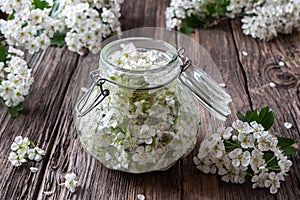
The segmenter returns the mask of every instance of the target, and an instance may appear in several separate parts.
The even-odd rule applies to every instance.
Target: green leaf
[[[66,34],[64,33],[57,32],[55,33],[54,34],[53,38],[51,38],[51,46],[55,46],[62,47],[65,43],[65,38]]]
[[[183,25],[180,29],[180,33],[181,32],[185,34],[188,34],[192,32],[193,32],[193,28],[189,27],[186,23],[183,23]]]
[[[33,0],[34,9],[35,8],[37,8],[42,10],[46,8],[50,8],[51,7],[47,1],[41,0]]]
[[[251,123],[249,122],[255,121],[263,126],[265,130],[267,130],[273,125],[274,121],[274,112],[271,110],[266,105],[258,114],[258,110],[256,109],[252,111],[250,110],[247,111],[245,115],[244,115],[240,112],[237,113],[237,116],[240,121]]]
[[[1,45],[0,46],[0,62],[6,62],[7,58],[7,50],[5,46]]]
[[[13,20],[14,18],[15,13],[16,13],[14,9],[12,13],[8,15],[7,20]]]
[[[284,155],[288,157],[291,157],[295,155],[297,151],[297,149],[296,148],[292,146],[295,142],[293,139],[284,137],[279,137],[277,138],[278,140],[278,145],[283,152]]]
[[[10,115],[14,118],[17,118],[19,116],[19,112],[23,110],[23,104],[22,102],[16,106],[12,107],[8,107],[5,103],[5,100],[1,99],[2,104],[6,109]]]
[[[288,147],[294,144],[295,142],[293,139],[284,137],[277,137],[278,141],[278,145],[282,148]]]
[[[272,171],[281,171],[279,166],[278,165],[278,161],[273,152],[271,151],[267,151],[269,152],[264,152],[264,153],[263,157],[267,165],[267,168]]]
[[[238,148],[240,148],[240,145],[238,141],[235,141],[231,139],[227,139],[229,140],[224,140],[224,144],[226,152],[230,152],[235,149]]]
[[[274,121],[274,111],[269,109],[270,108],[266,107],[262,109],[259,115],[259,120],[258,124],[259,122],[265,129],[266,130],[267,130],[273,125]]]

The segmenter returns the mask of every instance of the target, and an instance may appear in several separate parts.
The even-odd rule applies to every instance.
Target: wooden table
[[[74,126],[72,97],[73,91],[78,89],[74,83],[78,78],[78,72],[86,58],[68,51],[66,47],[60,48],[51,47],[33,56],[27,55],[27,61],[33,67],[35,82],[28,97],[25,102],[25,106],[20,116],[16,119],[11,118],[4,108],[0,106],[0,198],[4,200],[27,199],[78,199],[82,200],[95,199],[136,199],[138,193],[144,194],[147,200],[210,199],[300,199],[300,160],[299,153],[292,159],[293,165],[286,180],[281,186],[277,194],[271,195],[267,189],[251,189],[251,182],[241,185],[222,182],[216,175],[205,174],[196,169],[192,159],[197,152],[197,148],[187,157],[179,161],[169,170],[162,172],[155,172],[137,175],[108,170],[82,148]],[[290,35],[281,36],[269,42],[261,41],[244,35],[241,30],[240,19],[230,21],[224,21],[214,28],[208,29],[198,28],[191,36],[201,44],[211,55],[221,72],[227,91],[233,99],[231,106],[232,112],[245,111],[251,108],[261,108],[267,105],[275,111],[276,117],[275,124],[272,130],[276,135],[287,136],[300,141],[300,31]],[[164,9],[168,6],[169,1],[143,0],[134,1],[126,0],[122,7],[122,29],[126,30],[139,27],[152,26],[165,27]],[[31,162],[20,167],[13,167],[7,158],[9,154],[11,144],[17,135],[27,136],[47,152],[41,162],[35,164]],[[73,171],[78,175],[80,186],[74,195],[57,184],[62,182],[62,174]],[[209,122],[204,115],[202,129],[205,134]],[[39,170],[34,174],[28,170],[31,165],[38,166]],[[288,130],[282,125],[286,121],[292,123],[293,127]],[[228,125],[237,117],[233,114],[227,120]],[[43,191],[55,191],[52,195],[46,196]],[[284,60],[285,66],[278,66],[279,60]],[[276,84],[275,89],[269,86],[270,81]],[[248,56],[243,56],[242,51],[248,52]]]

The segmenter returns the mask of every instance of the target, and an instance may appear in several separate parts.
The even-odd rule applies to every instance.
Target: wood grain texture
[[[68,51],[66,47],[62,48],[51,48],[32,56],[26,54],[26,60],[33,66],[35,82],[31,89],[30,94],[24,103],[25,107],[19,118],[13,120],[1,106],[0,109],[0,165],[1,171],[0,178],[0,199],[6,200],[17,199],[38,199],[65,200],[69,199],[88,200],[134,200],[139,193],[145,194],[147,200],[161,200],[232,199],[300,199],[300,177],[299,152],[292,160],[294,164],[288,176],[276,195],[271,195],[267,189],[259,189],[253,190],[250,183],[239,185],[222,182],[216,175],[205,174],[196,169],[192,159],[197,152],[197,148],[187,157],[179,161],[169,170],[162,172],[153,172],[139,175],[120,172],[107,169],[85,151],[81,145],[75,129],[73,118],[74,101],[73,96],[79,93],[82,86],[88,86],[90,81],[87,74],[97,66],[90,63],[97,63],[97,56],[89,54],[81,57],[74,53]],[[234,113],[239,110],[245,111],[250,108],[261,107],[268,105],[276,112],[276,122],[272,130],[276,135],[287,136],[291,137],[299,142],[300,122],[300,32],[285,36],[281,36],[270,42],[258,41],[242,34],[239,19],[231,21],[224,21],[216,27],[209,29],[198,28],[190,36],[202,45],[212,57],[218,67],[227,90],[231,95],[233,99],[231,106],[233,114],[228,118],[227,125],[236,119]],[[169,1],[143,0],[130,1],[125,0],[122,9],[122,30],[150,26],[164,27],[165,22],[164,13],[165,8],[169,5]],[[9,147],[17,135],[27,136],[47,152],[42,161],[37,163],[31,162],[17,168],[13,167],[7,158],[10,151]],[[57,184],[62,183],[64,174],[72,171],[77,174],[80,186],[74,195]],[[198,147],[200,142],[215,126],[207,112],[202,110],[202,132],[198,138]],[[36,174],[29,172],[29,166],[38,166],[39,170]],[[293,127],[287,131],[283,125],[285,121],[291,122]],[[280,67],[277,63],[282,59],[287,65]],[[275,82],[276,88],[269,87],[269,82]],[[248,57],[242,56],[243,49],[248,52]],[[51,195],[46,195],[44,191],[53,191]]]

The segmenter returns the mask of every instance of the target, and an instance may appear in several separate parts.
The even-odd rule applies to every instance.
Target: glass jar
[[[108,168],[133,173],[141,173],[158,170],[165,170],[172,166],[176,161],[190,153],[197,141],[197,135],[200,129],[200,118],[199,105],[203,106],[216,116],[223,119],[229,114],[230,110],[227,105],[231,99],[219,86],[202,71],[191,64],[190,60],[183,56],[183,49],[177,50],[171,45],[161,40],[155,40],[151,38],[139,37],[133,37],[117,40],[106,45],[102,50],[100,54],[99,69],[90,73],[94,83],[76,105],[75,123],[81,141],[86,150]],[[135,48],[128,48],[124,50],[124,45],[132,44]],[[132,55],[141,54],[142,56],[134,60]],[[147,67],[145,63],[147,59],[151,64]]]

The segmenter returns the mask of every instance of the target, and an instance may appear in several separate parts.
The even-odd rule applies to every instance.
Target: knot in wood
[[[295,72],[291,71],[286,67],[284,66],[280,66],[276,63],[274,62],[272,62],[266,65],[264,72],[265,75],[270,81],[275,83],[277,87],[286,89],[293,88],[297,85],[298,81],[298,80],[297,76]]]

